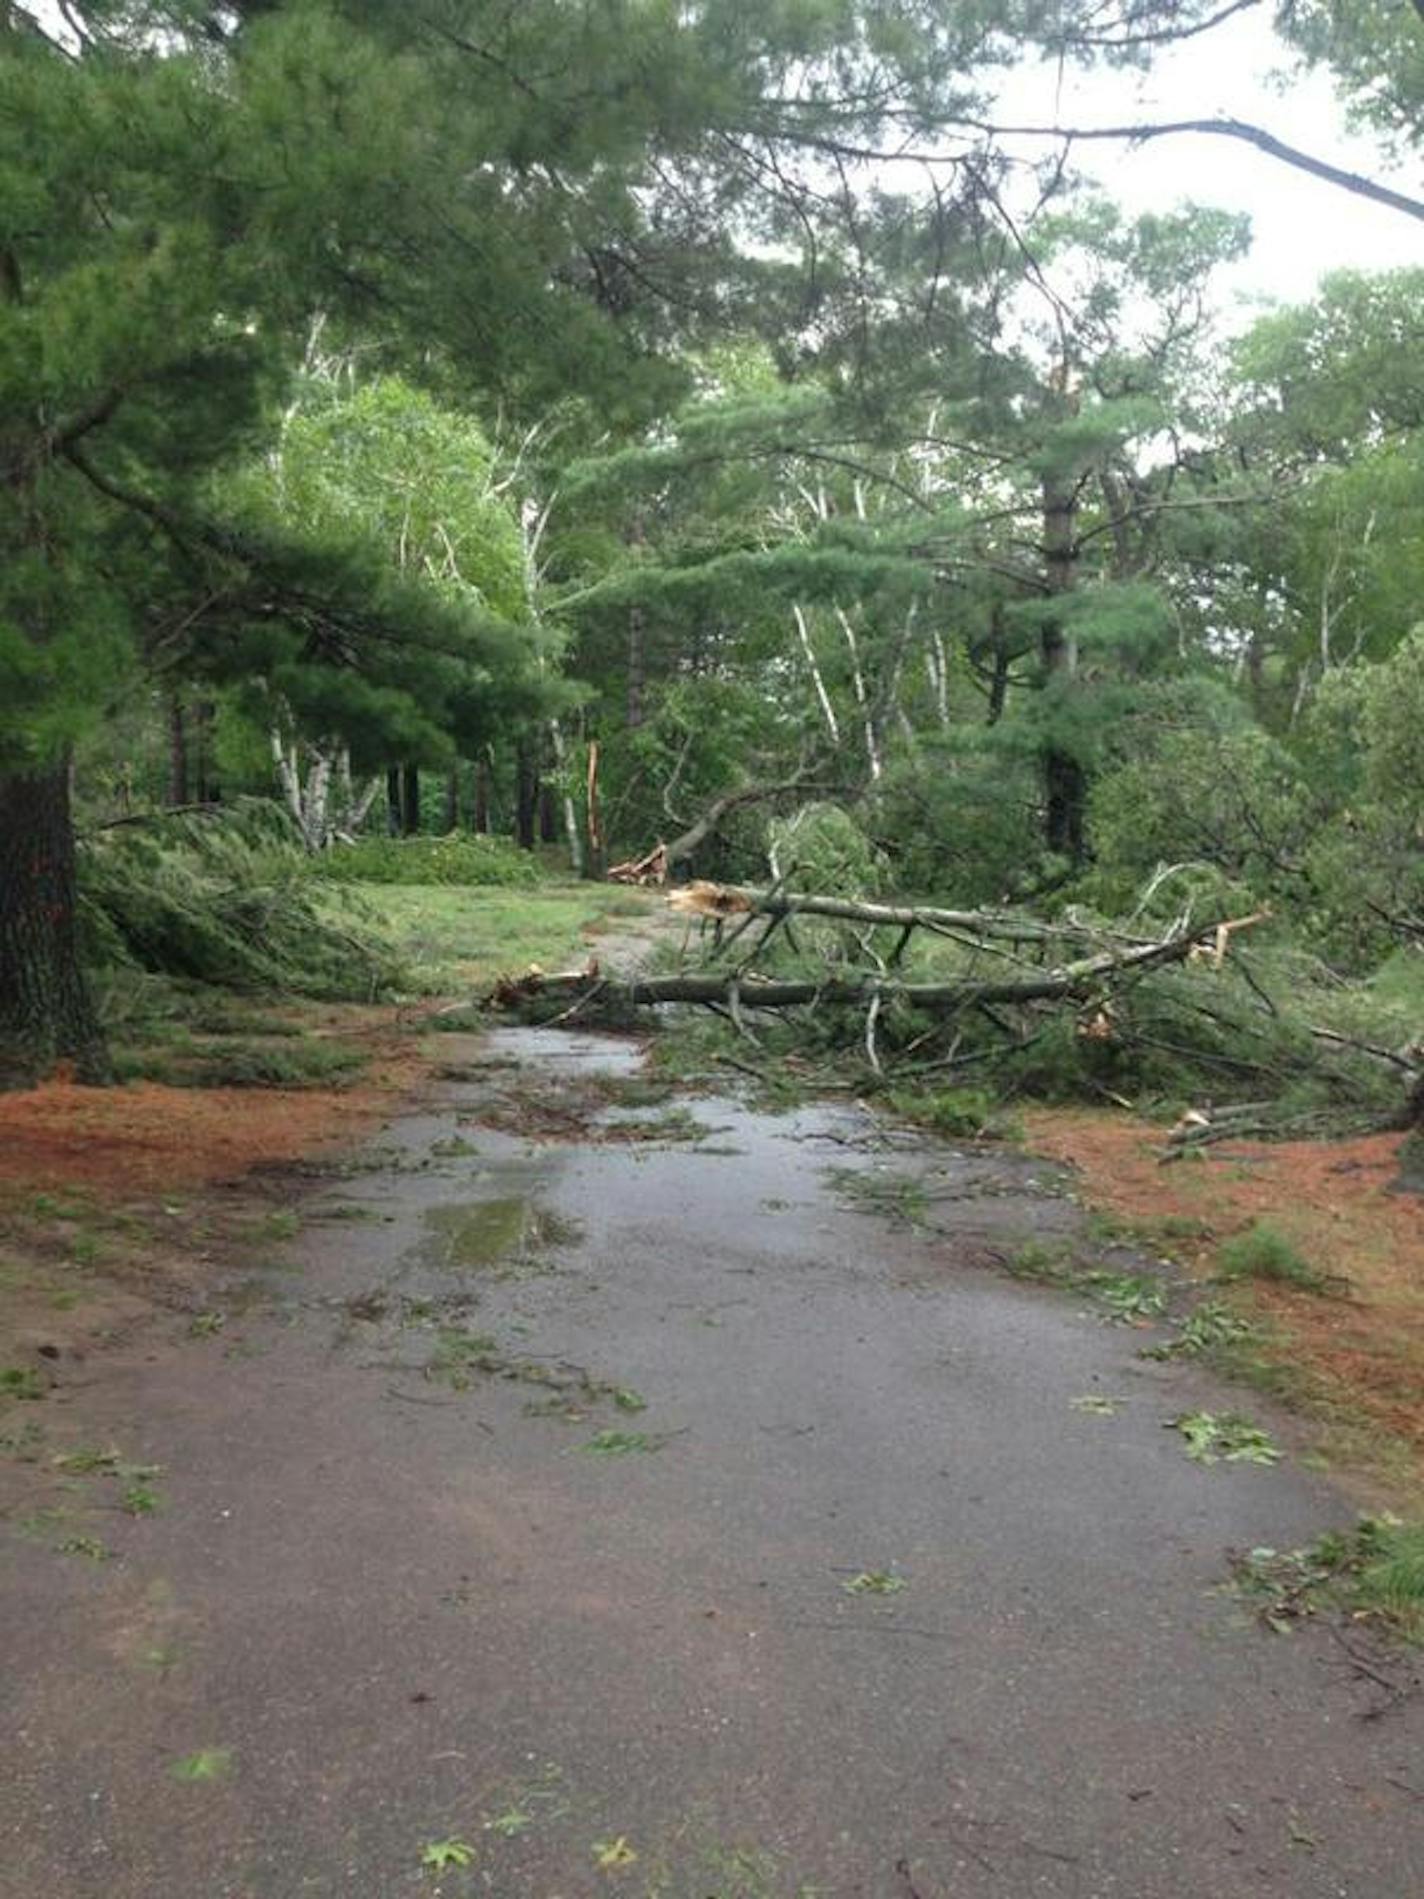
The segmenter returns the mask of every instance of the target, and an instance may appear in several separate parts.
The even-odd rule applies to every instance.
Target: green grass
[[[461,833],[438,836],[393,837],[368,836],[347,844],[338,844],[311,862],[312,875],[343,884],[374,884],[385,886],[527,887],[538,883],[541,873],[537,861],[507,838]]]
[[[911,1089],[892,1090],[885,1097],[886,1104],[892,1112],[926,1129],[949,1138],[1017,1140],[1023,1137],[1022,1123],[995,1097],[986,1091],[969,1088],[957,1088],[934,1092]]]
[[[1227,1281],[1249,1279],[1289,1284],[1302,1289],[1317,1292],[1326,1289],[1327,1278],[1303,1256],[1279,1230],[1266,1222],[1258,1222],[1221,1246],[1217,1261],[1217,1277]]]
[[[1325,1612],[1339,1614],[1353,1622],[1368,1621],[1408,1643],[1424,1643],[1424,1524],[1409,1524],[1389,1516],[1364,1517],[1350,1532],[1329,1531],[1307,1548],[1283,1552],[1257,1547],[1233,1560],[1233,1573],[1238,1588],[1271,1628],[1284,1633],[1295,1623]]]
[[[161,1045],[118,1049],[114,1058],[116,1072],[121,1080],[146,1079],[177,1087],[211,1088],[232,1087],[279,1088],[321,1087],[352,1079],[368,1062],[366,1051],[332,1039],[301,1036],[266,1044],[226,1039],[216,1043],[187,1038]]]
[[[521,971],[533,962],[548,970],[583,964],[591,949],[583,930],[615,929],[635,917],[658,912],[659,900],[592,883],[539,885],[527,888],[461,888],[434,886],[356,886],[379,909],[385,931],[402,959],[414,967],[417,987],[424,994],[448,994],[485,987],[501,974]]]

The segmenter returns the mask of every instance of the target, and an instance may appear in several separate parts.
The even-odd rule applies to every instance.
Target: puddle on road
[[[580,1224],[537,1204],[529,1196],[505,1196],[464,1203],[445,1203],[428,1208],[422,1217],[426,1232],[418,1252],[424,1264],[449,1270],[493,1267],[510,1261],[532,1265],[547,1249],[570,1245],[580,1237]]]

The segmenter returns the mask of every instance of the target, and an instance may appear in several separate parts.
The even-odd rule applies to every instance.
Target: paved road
[[[1292,1545],[1350,1514],[1342,1498],[1295,1467],[1198,1467],[1161,1420],[1184,1409],[1240,1404],[1189,1367],[1139,1359],[1143,1334],[992,1272],[987,1256],[1077,1218],[1045,1170],[1012,1158],[879,1149],[849,1110],[766,1119],[723,1100],[688,1104],[715,1131],[697,1143],[528,1142],[461,1119],[524,1062],[553,1127],[560,1095],[636,1058],[617,1045],[523,1030],[451,1052],[475,1064],[435,1110],[395,1122],[358,1172],[320,1187],[256,1310],[218,1335],[111,1359],[47,1409],[56,1441],[109,1442],[165,1467],[162,1514],[106,1520],[120,1559],[90,1564],[23,1537],[7,1541],[0,1890],[16,1899],[297,1899],[301,1895],[676,1899],[1031,1899],[1411,1899],[1424,1892],[1424,1700],[1369,1720],[1381,1693],[1325,1634],[1270,1638],[1219,1590],[1228,1546]],[[929,1176],[943,1232],[920,1234],[849,1205],[829,1167]],[[437,1843],[471,1848],[469,1864],[420,1865]],[[1091,1395],[1124,1401],[1110,1417],[1074,1407]]]

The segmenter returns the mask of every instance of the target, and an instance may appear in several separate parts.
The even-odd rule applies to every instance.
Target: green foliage
[[[1318,1615],[1341,1614],[1354,1621],[1366,1620],[1409,1643],[1424,1640],[1424,1526],[1385,1516],[1363,1518],[1349,1531],[1329,1531],[1306,1548],[1284,1552],[1261,1546],[1234,1558],[1232,1568],[1237,1587],[1257,1608],[1268,1627],[1285,1634],[1297,1623]]]
[[[421,1850],[420,1865],[430,1871],[440,1872],[467,1867],[473,1864],[476,1856],[474,1847],[456,1837],[427,1843]]]
[[[1251,1323],[1219,1301],[1205,1301],[1191,1313],[1170,1340],[1143,1349],[1141,1357],[1166,1361],[1179,1357],[1193,1358],[1212,1355],[1222,1349],[1241,1344],[1252,1335]]]
[[[1223,1462],[1269,1465],[1279,1461],[1281,1454],[1266,1432],[1237,1413],[1218,1414],[1202,1411],[1182,1414],[1168,1422],[1183,1436],[1188,1456],[1194,1461],[1208,1465]]]
[[[892,1089],[885,1097],[887,1106],[894,1112],[919,1125],[951,1138],[982,1138],[1015,1139],[1021,1134],[1021,1127],[1005,1109],[1003,1102],[984,1089],[961,1087],[922,1092],[915,1089]]]
[[[1327,1283],[1325,1275],[1305,1258],[1276,1227],[1262,1220],[1223,1244],[1217,1259],[1217,1274],[1222,1280],[1257,1279],[1289,1284],[1305,1290],[1321,1291]]]
[[[310,861],[311,874],[341,884],[364,883],[380,885],[497,887],[534,886],[542,880],[537,860],[506,839],[470,834],[452,834],[441,837],[370,837],[336,844]]]
[[[1002,901],[1009,894],[1024,895],[1047,868],[1041,842],[1034,752],[1016,729],[977,725],[923,736],[915,753],[895,756],[871,801],[871,834],[894,868],[894,883],[902,890],[920,892],[925,900],[959,906]]]
[[[258,994],[288,993],[334,999],[371,1000],[397,985],[401,971],[392,953],[356,912],[333,916],[316,903],[305,860],[277,806],[246,800],[228,809],[113,829],[87,840],[81,860],[82,917],[90,966],[124,966]]]
[[[808,803],[786,819],[774,818],[768,824],[769,853],[771,860],[796,889],[854,898],[871,898],[882,888],[884,860],[848,812],[833,803]]]

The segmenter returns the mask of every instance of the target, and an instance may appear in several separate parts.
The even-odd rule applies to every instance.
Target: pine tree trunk
[[[110,1079],[107,1055],[77,956],[75,855],[67,760],[47,771],[0,776],[0,1087],[25,1087],[50,1072],[59,1061],[72,1061],[80,1080],[98,1082]]]
[[[1045,685],[1067,691],[1077,673],[1076,640],[1053,610],[1052,601],[1071,592],[1076,582],[1076,491],[1070,481],[1048,477],[1042,491],[1045,569],[1049,602],[1039,642]],[[1045,802],[1045,840],[1049,850],[1077,862],[1085,855],[1087,776],[1075,755],[1054,742],[1050,734],[1042,750],[1042,765]]]
[[[386,775],[387,821],[387,834],[392,837],[399,836],[402,830],[402,802],[401,775],[399,767],[388,767]]]
[[[205,804],[219,802],[220,788],[216,780],[213,747],[216,708],[212,701],[200,701],[193,709],[194,733],[194,796],[197,802]]]
[[[169,771],[166,803],[172,808],[182,807],[189,802],[189,769],[187,735],[184,705],[180,696],[175,692],[169,696],[168,716],[169,738]]]
[[[527,735],[519,739],[516,749],[516,839],[521,848],[532,850],[536,842],[539,785],[537,768],[533,748]]]
[[[643,609],[636,605],[630,608],[628,617],[626,721],[629,730],[639,728],[644,721],[644,700],[646,673],[645,622]]]
[[[540,786],[539,799],[539,832],[541,844],[550,845],[556,843],[559,837],[559,818],[557,801],[554,788],[545,782]]]
[[[447,772],[444,785],[443,832],[447,835],[458,831],[460,818],[460,767],[454,764]]]
[[[626,724],[631,731],[641,726],[645,715],[646,655],[646,623],[643,607],[635,604],[629,608],[627,625]],[[635,517],[628,539],[630,547],[640,551],[647,541],[644,522],[640,511]]]
[[[475,770],[473,824],[474,830],[481,835],[489,835],[491,826],[490,811],[491,772],[488,757],[483,755],[476,761]]]
[[[421,830],[421,795],[419,766],[408,764],[401,768],[401,824],[402,834],[408,836],[418,835]]]

